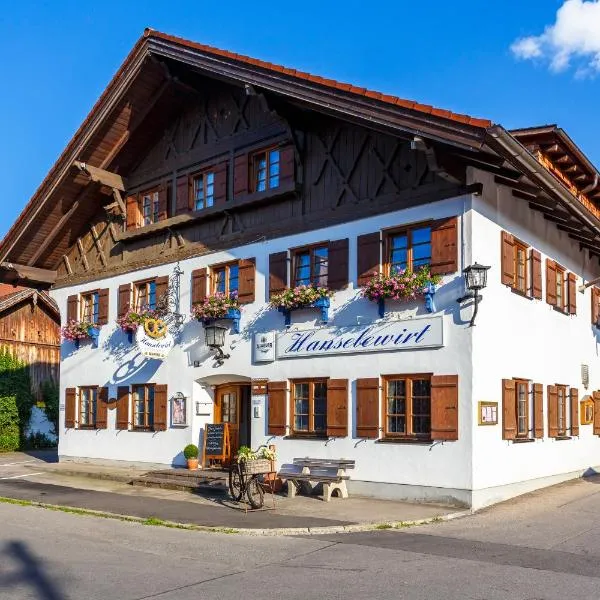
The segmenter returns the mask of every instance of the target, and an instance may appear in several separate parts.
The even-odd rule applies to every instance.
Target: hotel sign
[[[278,334],[276,341],[275,358],[278,359],[372,352],[411,350],[422,348],[438,348],[444,345],[443,317],[439,315],[434,317],[390,321],[363,326],[343,327],[333,327],[307,330],[289,331]]]
[[[136,343],[141,354],[145,357],[162,360],[166,358],[175,345],[175,339],[165,323],[159,319],[152,319],[140,326],[136,333]]]

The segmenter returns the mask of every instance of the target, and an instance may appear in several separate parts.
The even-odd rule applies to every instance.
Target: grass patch
[[[390,524],[386,523],[382,523],[375,526],[375,529],[379,530],[383,530],[392,529],[393,526]]]

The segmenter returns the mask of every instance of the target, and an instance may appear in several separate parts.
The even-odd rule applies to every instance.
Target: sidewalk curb
[[[339,526],[306,527],[298,528],[229,528],[225,526],[212,526],[173,522],[152,517],[145,518],[91,509],[85,509],[63,505],[50,504],[31,500],[23,500],[0,496],[0,504],[10,504],[33,507],[86,516],[92,516],[154,526],[224,534],[237,534],[249,536],[278,536],[321,535],[363,532],[382,530],[399,530],[415,526],[448,521],[469,516],[474,513],[469,510],[458,511],[446,515],[409,521],[391,521],[380,523],[368,523]]]

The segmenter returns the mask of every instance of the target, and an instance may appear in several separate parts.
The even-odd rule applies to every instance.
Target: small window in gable
[[[141,194],[141,204],[143,225],[145,226],[158,222],[160,213],[159,206],[159,196],[158,191],[149,191]]]
[[[82,294],[81,293],[80,302],[80,320],[87,323],[98,323],[99,317],[99,295],[98,291],[94,291]]]
[[[252,161],[253,169],[253,177],[254,191],[261,192],[279,187],[280,179],[280,151],[277,149],[269,149],[255,154]]]
[[[193,177],[193,209],[197,211],[212,207],[214,205],[215,195],[215,173],[212,171],[206,171]]]

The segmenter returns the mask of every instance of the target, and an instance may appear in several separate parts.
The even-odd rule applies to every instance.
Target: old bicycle
[[[255,509],[263,508],[264,503],[264,495],[262,478],[264,474],[269,473],[273,471],[272,462],[274,459],[274,454],[267,458],[262,457],[270,451],[264,444],[255,451],[248,449],[240,448],[236,461],[230,466],[229,473],[229,487],[230,493],[234,500],[239,502],[245,495],[251,507]]]

